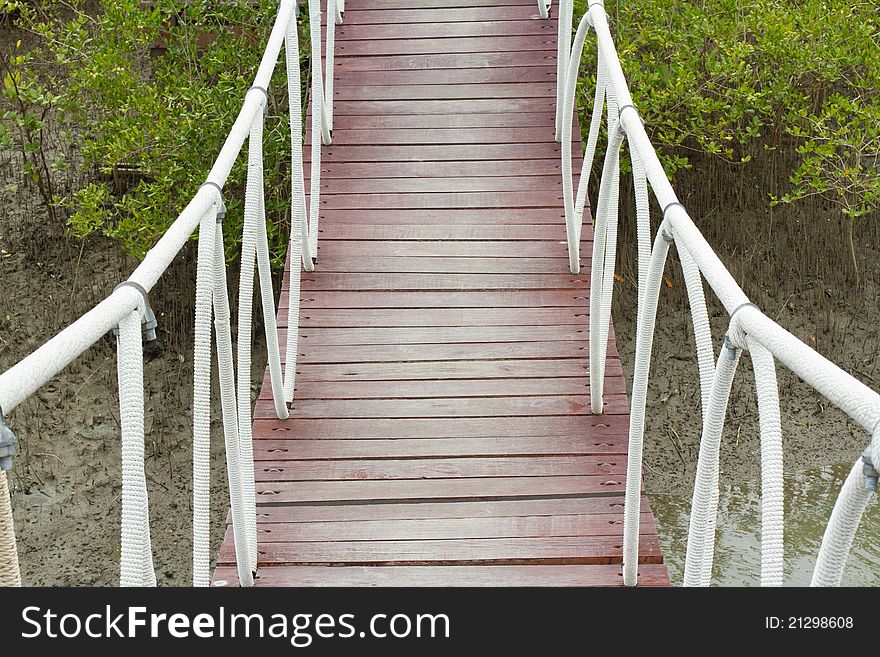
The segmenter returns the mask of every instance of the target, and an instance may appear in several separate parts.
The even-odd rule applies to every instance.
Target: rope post
[[[14,434],[6,424],[2,409],[0,409],[0,587],[21,587],[21,579],[11,502],[10,490],[8,484],[7,473],[12,467],[12,458],[17,452],[17,440]]]

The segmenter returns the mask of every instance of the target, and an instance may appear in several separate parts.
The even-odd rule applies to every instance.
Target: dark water
[[[837,495],[852,464],[844,464],[787,475],[785,479],[785,584],[799,586],[809,585],[822,537]],[[755,482],[725,486],[721,488],[712,586],[757,586],[760,582],[760,484]],[[691,499],[667,495],[648,495],[657,520],[660,540],[673,585],[682,584]],[[869,504],[855,540],[842,583],[849,586],[880,586],[880,505],[875,500]]]

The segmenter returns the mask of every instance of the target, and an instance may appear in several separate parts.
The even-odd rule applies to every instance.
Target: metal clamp
[[[140,293],[143,299],[144,307],[144,312],[142,322],[142,331],[144,340],[148,342],[156,340],[157,336],[156,330],[158,323],[155,315],[149,303],[148,294],[146,290],[139,284],[133,281],[126,281],[121,283],[114,288],[114,292],[123,287],[132,287]],[[113,329],[114,335],[119,336],[119,331],[118,326]]]
[[[220,185],[213,181],[207,181],[200,186],[199,189],[208,186],[216,188],[218,192],[218,196],[219,206],[217,214],[217,223],[222,223],[227,215],[227,208],[222,197],[222,189]]]
[[[643,126],[646,124],[645,120],[641,117],[636,107],[632,104],[628,104],[618,109],[618,130],[625,136],[627,136],[625,130],[623,129],[622,118],[623,113],[628,109],[634,111],[636,115],[639,119]]]
[[[265,119],[268,115],[268,105],[269,97],[267,89],[261,86],[257,85],[253,85],[248,89],[247,94],[248,94],[252,91],[260,91],[265,97],[263,105],[263,116]]]
[[[864,487],[866,491],[876,492],[878,483],[880,479],[880,474],[874,466],[870,454],[870,444],[862,454],[863,468],[863,473],[865,477]]]
[[[6,423],[3,413],[2,408],[0,408],[0,470],[5,471],[9,471],[12,467],[12,457],[17,454],[17,439],[15,435]]]

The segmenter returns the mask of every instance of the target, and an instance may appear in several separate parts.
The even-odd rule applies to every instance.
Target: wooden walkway
[[[605,416],[590,415],[588,379],[588,276],[569,274],[561,194],[560,146],[553,140],[556,20],[540,20],[533,0],[476,0],[463,9],[459,0],[348,0],[344,26],[338,28],[334,143],[324,153],[318,271],[303,274],[299,371],[290,421],[275,420],[267,380],[256,408],[254,430],[260,547],[257,585],[619,585],[628,415],[623,375],[613,343],[609,346]],[[647,500],[643,500],[640,584],[668,583]],[[214,580],[237,583],[230,530],[221,551]],[[584,272],[589,272],[591,232],[584,229]],[[283,292],[279,321],[286,321],[287,292]]]

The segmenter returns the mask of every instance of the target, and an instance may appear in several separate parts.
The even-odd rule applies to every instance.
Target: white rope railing
[[[142,331],[148,339],[155,337],[155,321],[146,296],[198,227],[198,255],[196,284],[193,398],[193,584],[206,587],[210,581],[210,496],[212,332],[215,337],[232,522],[240,584],[252,586],[257,567],[256,511],[251,418],[251,343],[255,268],[258,275],[272,391],[277,418],[287,419],[293,395],[297,356],[300,269],[313,270],[317,251],[321,148],[331,140],[335,24],[342,21],[343,0],[328,0],[327,48],[322,72],[321,0],[309,0],[312,59],[312,141],[310,209],[305,204],[299,51],[296,0],[282,0],[252,86],[205,183],[124,284],[80,318],[0,376],[0,584],[21,584],[5,469],[15,446],[3,443],[3,436],[12,435],[2,418],[113,328],[117,333],[123,484],[120,584],[124,586],[154,585],[144,454],[144,409]],[[282,371],[270,267],[264,196],[263,131],[271,78],[283,46],[285,50],[291,137],[291,221],[290,254],[291,283],[285,365]],[[248,143],[248,170],[245,196],[238,312],[237,364],[233,356],[223,226],[226,209],[222,199],[222,189],[246,139]]]
[[[711,578],[718,507],[719,452],[728,398],[741,352],[749,351],[754,367],[761,436],[762,516],[761,585],[776,586],[783,583],[783,454],[775,363],[777,359],[856,421],[872,436],[870,444],[847,478],[826,530],[813,578],[813,585],[839,585],[855,531],[878,476],[873,464],[880,464],[880,396],[797,339],[751,303],[694,224],[672,188],[635,108],[618,57],[601,0],[592,0],[571,41],[572,0],[560,0],[556,134],[562,145],[563,192],[571,272],[577,273],[581,264],[579,250],[587,187],[604,108],[608,106],[608,141],[594,218],[594,234],[590,306],[590,379],[592,412],[602,413],[603,383],[612,298],[618,215],[619,153],[623,138],[627,140],[632,162],[635,189],[638,254],[638,316],[632,389],[625,507],[623,572],[625,585],[637,584],[640,496],[647,390],[661,278],[670,246],[674,244],[681,260],[693,322],[700,378],[703,427],[693,498],[685,571],[685,585],[708,585]],[[575,88],[586,35],[590,27],[595,31],[598,49],[597,86],[578,192],[574,197],[572,178],[571,135]],[[716,365],[702,280],[708,283],[731,317],[728,331]],[[648,184],[664,215],[650,249]]]

